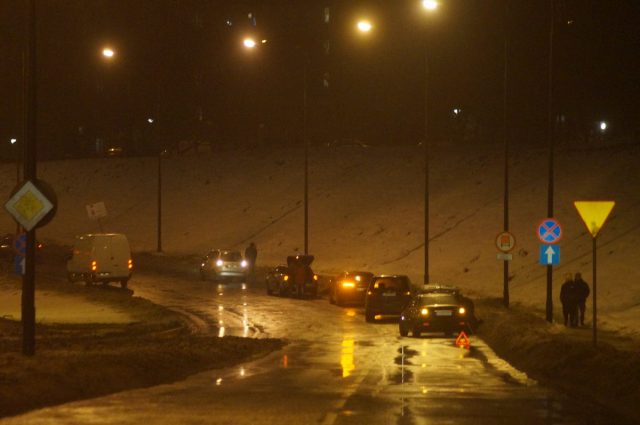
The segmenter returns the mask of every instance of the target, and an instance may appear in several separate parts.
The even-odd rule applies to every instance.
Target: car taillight
[[[92,271],[96,271],[97,269],[97,261],[92,261],[91,264],[91,269]]]
[[[129,259],[128,262],[128,269],[131,270],[132,270],[133,266],[133,262],[132,259]]]

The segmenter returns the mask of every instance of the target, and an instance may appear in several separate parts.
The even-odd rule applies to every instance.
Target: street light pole
[[[158,176],[157,199],[157,252],[160,253],[162,252],[162,156],[163,152],[161,151],[158,155]]]
[[[304,252],[307,256],[309,252],[308,247],[309,214],[308,195],[309,165],[309,142],[307,132],[308,108],[307,90],[308,70],[308,57],[305,56],[304,60],[303,81],[303,121],[302,134],[304,146]]]
[[[424,32],[424,79],[424,136],[423,145],[424,151],[425,173],[424,212],[424,284],[428,284],[430,280],[429,269],[429,240],[430,236],[429,232],[430,212],[429,206],[430,190],[430,153],[428,109],[429,91],[429,36],[428,25],[425,25]],[[422,0],[422,7],[427,13],[431,13],[438,8],[438,2],[435,0]]]
[[[429,202],[430,194],[429,189],[430,183],[429,179],[430,175],[430,151],[429,147],[428,120],[428,98],[429,91],[428,87],[429,75],[429,61],[428,32],[425,27],[424,48],[424,67],[425,71],[424,94],[424,139],[423,141],[425,173],[425,180],[424,184],[425,188],[424,197],[424,280],[425,285],[429,283],[429,216],[430,218]]]
[[[508,119],[508,58],[509,36],[509,0],[505,0],[504,19],[504,38],[503,67],[503,135],[504,157],[504,191],[503,214],[504,223],[503,228],[504,232],[509,232],[509,142]],[[509,284],[509,261],[505,259],[503,262],[503,305],[508,308],[510,303]]]

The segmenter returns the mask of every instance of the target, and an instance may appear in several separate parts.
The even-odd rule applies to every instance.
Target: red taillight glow
[[[97,261],[92,261],[91,264],[91,269],[92,271],[96,271],[97,269]]]

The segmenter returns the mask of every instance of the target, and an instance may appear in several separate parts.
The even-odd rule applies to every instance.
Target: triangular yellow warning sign
[[[575,201],[574,204],[577,210],[592,236],[595,238],[604,224],[615,205],[615,201]]]

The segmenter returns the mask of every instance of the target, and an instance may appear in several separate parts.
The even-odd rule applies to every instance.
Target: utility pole
[[[554,38],[555,16],[555,0],[550,0],[549,52],[548,63],[548,161],[548,203],[547,218],[553,218],[554,214],[554,151],[555,121],[553,95],[553,84],[554,70],[553,52]],[[547,283],[546,306],[546,320],[553,323],[553,265],[547,265]]]
[[[27,0],[27,16],[25,76],[24,84],[25,114],[24,122],[25,126],[24,155],[24,179],[28,181],[35,181],[37,177],[36,170],[36,150],[37,146],[36,121],[37,113],[36,58],[36,0]],[[35,356],[35,262],[36,232],[34,228],[26,232],[27,237],[21,305],[22,310],[23,342],[22,353],[27,356]]]

